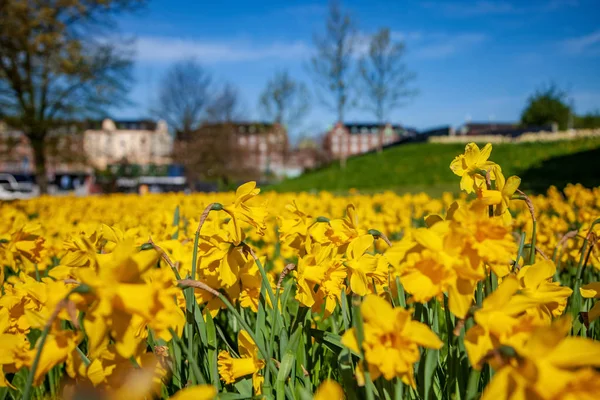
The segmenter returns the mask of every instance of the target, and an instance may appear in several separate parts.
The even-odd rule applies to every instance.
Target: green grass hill
[[[412,143],[386,149],[380,153],[371,153],[353,157],[347,160],[346,168],[341,169],[338,161],[316,170],[308,172],[294,179],[289,179],[267,188],[282,192],[315,191],[326,190],[336,192],[344,192],[350,189],[365,191],[393,190],[397,192],[412,192],[425,191],[431,194],[438,194],[444,191],[458,191],[459,178],[450,171],[449,165],[455,156],[464,152],[464,144]],[[494,144],[490,159],[501,165],[506,176],[517,175],[522,178],[522,188],[539,193],[552,185],[562,188],[568,183],[581,183],[588,187],[600,186],[600,138],[589,138],[570,141],[563,141],[540,143]]]

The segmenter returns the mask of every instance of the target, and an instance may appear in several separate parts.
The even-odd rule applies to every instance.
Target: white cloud
[[[565,53],[576,55],[600,55],[600,29],[593,32],[582,36],[566,39],[560,42],[560,46]]]
[[[217,41],[197,40],[155,36],[144,36],[138,38],[136,42],[137,60],[144,62],[168,62],[185,58],[195,58],[204,63],[236,62],[266,60],[284,60],[305,58],[310,51],[310,47],[302,41],[296,41],[287,43],[281,42],[273,42],[266,44],[261,44],[245,41]]]
[[[455,33],[428,32],[416,31],[392,31],[391,36],[392,40],[399,41],[403,41],[406,45],[408,56],[420,59],[437,59],[446,58],[462,52],[468,51],[487,40],[487,36],[482,33],[467,33],[463,32]],[[358,55],[363,55],[368,52],[370,36],[368,33],[359,33],[356,49]]]
[[[136,58],[139,62],[160,63],[166,63],[187,58],[195,58],[206,64],[285,60],[298,61],[308,59],[312,53],[312,45],[302,40],[287,42],[277,41],[262,43],[250,40],[200,40],[155,36],[142,36],[135,41]],[[449,57],[458,53],[467,51],[486,40],[486,35],[479,33],[457,33],[453,34],[412,31],[408,32],[394,31],[390,33],[393,40],[402,40],[406,42],[409,56],[421,59],[437,59]],[[370,35],[366,33],[359,33],[356,49],[357,55],[367,54]]]
[[[437,59],[449,57],[455,54],[468,51],[487,40],[487,35],[480,33],[458,33],[456,34],[435,34],[425,35],[421,38],[413,42],[409,50],[416,58],[425,59]]]

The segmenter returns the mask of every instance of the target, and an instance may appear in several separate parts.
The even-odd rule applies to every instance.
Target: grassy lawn
[[[415,192],[424,191],[435,194],[445,191],[457,191],[459,178],[450,171],[449,165],[453,158],[464,151],[464,144],[415,143],[387,149],[380,153],[367,154],[348,159],[346,168],[342,170],[337,162],[293,179],[286,180],[268,188],[277,191],[303,191],[326,190],[337,192],[344,192],[352,188],[364,191],[378,191],[387,189],[399,192]],[[506,176],[518,175],[523,178],[522,187],[531,191],[543,191],[552,184],[562,188],[570,182],[593,186],[600,186],[600,137],[579,140],[543,143],[499,144],[493,146],[491,160],[500,164]]]

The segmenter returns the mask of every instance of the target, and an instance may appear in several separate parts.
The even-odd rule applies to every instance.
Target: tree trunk
[[[45,148],[43,139],[31,139],[31,144],[33,149],[34,155],[35,177],[36,182],[39,188],[40,194],[44,194],[48,193],[48,181],[46,173],[46,159]]]

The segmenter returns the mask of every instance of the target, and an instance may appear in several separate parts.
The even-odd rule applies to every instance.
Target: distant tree
[[[244,115],[241,109],[241,102],[238,88],[234,85],[230,83],[225,83],[221,89],[217,91],[216,95],[212,98],[210,103],[207,107],[207,121],[212,123],[219,122],[231,122],[240,120]]]
[[[575,116],[574,127],[577,129],[593,129],[600,128],[600,110],[596,110],[595,112],[590,112],[586,114],[579,116]]]
[[[417,92],[410,85],[417,75],[407,70],[404,60],[405,46],[403,42],[392,42],[389,28],[383,28],[371,38],[367,54],[359,60],[359,89],[360,97],[358,101],[365,109],[373,113],[379,123],[387,122],[391,111],[403,105],[405,101],[414,96]]]
[[[199,180],[217,182],[226,186],[236,181],[258,179],[258,171],[248,167],[243,156],[244,150],[238,143],[234,124],[227,122],[205,123],[187,139],[175,143],[174,153],[178,162],[184,165],[188,181],[193,183]]]
[[[109,107],[124,102],[130,79],[131,55],[126,48],[107,38],[107,34],[115,35],[106,28],[112,26],[113,18],[116,14],[133,10],[144,4],[143,0],[83,0],[63,1],[41,0],[24,1],[20,0],[1,0],[0,8],[0,114],[11,116],[17,128],[23,130],[33,149],[36,180],[42,193],[47,192],[46,165],[47,161],[46,144],[49,132],[66,120],[104,114]]]
[[[521,123],[524,125],[539,126],[557,122],[559,129],[563,130],[568,128],[573,111],[568,103],[567,92],[560,89],[555,84],[551,83],[538,89],[533,95],[528,98],[526,107],[521,114]]]
[[[337,121],[343,122],[345,111],[350,107],[349,98],[351,74],[353,70],[357,33],[355,22],[348,13],[343,11],[338,1],[333,0],[330,5],[324,34],[315,34],[313,38],[315,53],[310,60],[309,69],[316,85],[319,98],[324,104],[336,112]]]
[[[187,137],[198,128],[206,117],[206,108],[209,103],[209,90],[211,83],[211,76],[194,58],[174,63],[166,72],[160,84],[158,99],[152,110],[155,114],[166,121],[179,138]]]
[[[284,125],[289,129],[294,127],[299,124],[303,117],[305,117],[310,108],[310,95],[306,85],[293,79],[287,71],[279,71],[268,82],[259,99],[259,105],[261,110],[267,117],[271,121]]]

